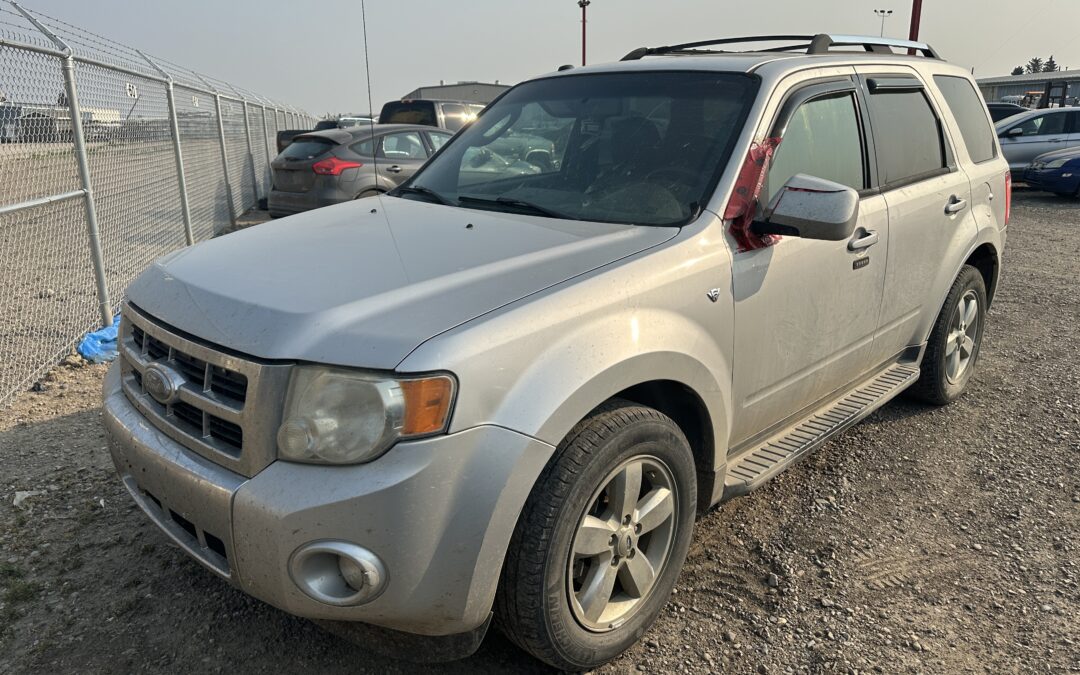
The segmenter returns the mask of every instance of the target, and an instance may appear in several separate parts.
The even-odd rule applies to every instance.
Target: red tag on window
[[[734,190],[724,211],[723,219],[731,221],[730,230],[738,245],[738,253],[767,247],[779,241],[779,235],[756,235],[751,228],[761,191],[773,156],[781,138],[769,138],[759,143],[755,142],[748,153],[737,179]]]

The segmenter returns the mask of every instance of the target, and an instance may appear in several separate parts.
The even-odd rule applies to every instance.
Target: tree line
[[[1011,73],[1013,75],[1031,74],[1045,72],[1056,72],[1061,70],[1061,68],[1054,59],[1054,55],[1050,55],[1045,61],[1040,57],[1033,57],[1024,65],[1016,66]]]

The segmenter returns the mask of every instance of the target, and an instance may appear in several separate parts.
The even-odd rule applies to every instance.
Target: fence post
[[[249,119],[248,102],[244,98],[243,106],[245,129],[249,161],[251,165],[251,172],[253,183],[253,188],[256,208],[261,198],[259,187],[259,181],[256,172],[256,168]]]
[[[261,104],[262,122],[264,137],[263,149],[266,155],[266,183],[267,197],[272,185],[272,175],[271,164],[272,160],[271,151],[271,142],[269,130],[266,117],[267,112],[265,104]]]
[[[219,139],[226,197],[229,211],[230,225],[235,229],[238,219],[233,198],[228,162],[227,149],[222,112],[220,92],[201,76],[196,73],[195,74],[214,95],[216,113],[218,125]]]
[[[61,66],[63,71],[65,91],[71,120],[72,137],[82,189],[85,196],[85,209],[87,229],[92,263],[99,302],[99,308],[103,326],[107,327],[113,324],[112,306],[107,285],[95,202],[92,187],[91,173],[89,168],[76,82],[74,53],[71,47],[57,36],[17,3],[10,3],[14,7],[64,53]]]
[[[174,143],[174,155],[178,180],[178,185],[185,238],[187,245],[191,246],[195,243],[187,189],[177,111],[175,100],[174,83],[172,76],[161,68],[142,51],[135,50],[153,68],[166,79],[166,92],[170,121],[171,132]]]

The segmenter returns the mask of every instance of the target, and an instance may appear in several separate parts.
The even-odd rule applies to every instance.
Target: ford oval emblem
[[[168,405],[173,403],[178,399],[180,390],[185,382],[183,376],[168,366],[158,363],[152,363],[142,373],[142,381],[144,389],[152,398],[163,405]]]

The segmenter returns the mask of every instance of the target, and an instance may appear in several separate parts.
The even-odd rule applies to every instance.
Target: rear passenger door
[[[971,213],[971,192],[967,175],[958,168],[951,142],[937,110],[922,81],[909,69],[884,69],[857,67],[866,92],[877,163],[877,188],[887,205],[889,225],[888,259],[878,333],[874,340],[873,359],[880,362],[898,356],[906,347],[924,344],[958,266],[976,232]]]
[[[412,176],[427,160],[429,154],[419,131],[405,131],[387,134],[381,138],[378,154],[377,170],[381,186],[385,189],[390,189],[399,185]]]

